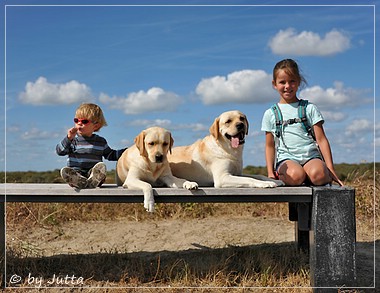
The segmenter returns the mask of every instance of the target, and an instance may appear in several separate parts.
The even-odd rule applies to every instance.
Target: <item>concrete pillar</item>
[[[311,283],[312,287],[315,287],[315,292],[336,292],[337,288],[346,287],[354,287],[356,282],[356,232],[355,209],[355,193],[354,189],[345,187],[313,187],[313,197],[311,221],[310,242],[310,261]]]

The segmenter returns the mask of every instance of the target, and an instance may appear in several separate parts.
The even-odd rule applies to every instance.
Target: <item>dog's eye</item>
[[[246,120],[244,116],[241,116],[240,119],[240,121],[244,122]]]
[[[230,119],[229,119],[224,123],[229,124],[233,121]]]
[[[168,144],[168,142],[163,142],[163,146],[167,146]]]
[[[154,146],[155,143],[153,142],[149,142],[148,145],[153,146]]]

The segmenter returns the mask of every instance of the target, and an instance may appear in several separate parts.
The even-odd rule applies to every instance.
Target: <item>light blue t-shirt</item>
[[[276,144],[276,162],[280,162],[284,160],[289,159],[296,161],[301,164],[305,163],[309,160],[317,157],[321,158],[318,147],[313,139],[306,131],[303,127],[302,123],[296,123],[284,126],[282,133],[282,138],[278,139],[275,134],[276,131],[275,116],[271,108],[264,113],[261,130],[266,132],[270,132],[274,135]],[[314,125],[319,122],[324,122],[324,118],[318,108],[313,103],[308,103],[306,110],[306,114],[307,120],[310,125]],[[298,111],[298,102],[294,103],[288,104],[278,104],[283,117],[283,121],[295,118],[299,118]]]

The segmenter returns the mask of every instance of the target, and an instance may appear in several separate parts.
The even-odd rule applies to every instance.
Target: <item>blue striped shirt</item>
[[[89,171],[96,163],[101,162],[103,157],[110,161],[117,161],[126,149],[114,150],[109,147],[106,139],[98,135],[94,134],[90,137],[76,136],[71,142],[67,136],[56,146],[56,153],[61,156],[68,155],[67,166],[78,170],[84,173]]]

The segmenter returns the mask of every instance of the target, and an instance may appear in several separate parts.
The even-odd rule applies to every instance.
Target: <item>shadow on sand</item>
[[[125,253],[117,252],[110,252],[91,254],[59,255],[47,257],[18,257],[8,250],[6,268],[6,279],[7,287],[24,286],[35,286],[34,282],[28,285],[28,281],[41,282],[41,287],[57,286],[91,286],[91,282],[120,283],[126,284],[131,283],[141,286],[145,284],[168,284],[175,280],[182,280],[187,277],[197,280],[214,276],[221,273],[231,279],[231,286],[239,286],[239,278],[246,276],[254,278],[260,278],[260,274],[269,274],[278,278],[291,274],[296,274],[302,271],[309,271],[308,262],[308,255],[298,251],[292,241],[286,243],[262,244],[239,247],[211,248],[194,243],[194,248],[182,251],[136,252]],[[374,283],[374,242],[359,242],[357,246],[357,268],[358,274],[357,287],[372,287]],[[14,276],[18,276],[19,281],[13,280]],[[380,241],[375,241],[378,248]]]

